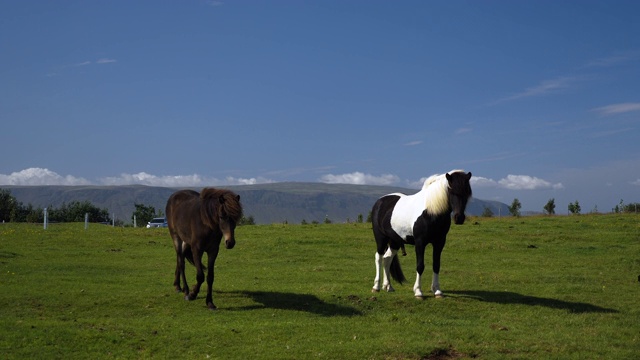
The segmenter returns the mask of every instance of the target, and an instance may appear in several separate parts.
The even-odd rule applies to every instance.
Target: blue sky
[[[101,185],[140,184],[166,186],[203,186],[298,181],[391,185],[415,188],[429,175],[460,168],[472,172],[474,197],[511,203],[517,197],[525,210],[540,211],[549,199],[555,198],[557,213],[566,213],[568,203],[579,200],[583,211],[609,211],[621,200],[640,203],[640,1],[255,1],[24,1],[0,1],[0,185],[87,184]]]

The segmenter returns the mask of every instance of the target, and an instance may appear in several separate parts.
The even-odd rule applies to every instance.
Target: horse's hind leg
[[[176,253],[176,267],[175,272],[174,281],[173,285],[177,292],[183,292],[183,288],[181,286],[181,278],[183,279],[184,289],[186,289],[185,294],[188,290],[188,286],[186,282],[185,269],[185,260],[182,248],[184,243],[181,240],[174,236],[174,245]]]
[[[395,291],[390,282],[391,277],[390,272],[391,263],[395,255],[396,257],[397,250],[393,250],[389,247],[383,255],[381,255],[377,252],[375,253],[376,275],[373,287],[371,292],[379,292],[381,289],[380,280],[381,276],[380,275],[382,271],[382,289],[386,290],[387,292],[391,292]]]
[[[173,284],[176,291],[177,292],[182,292],[182,290],[180,280],[182,272],[182,269],[184,265],[184,260],[182,259],[180,254],[177,254],[176,259],[177,257],[176,264],[175,275]]]
[[[390,276],[390,269],[391,259],[388,259],[388,253],[390,249],[388,245],[388,239],[375,232],[374,233],[377,245],[377,249],[375,256],[376,275],[374,281],[372,292],[379,292],[381,289],[381,273],[382,275],[382,288],[388,291],[394,291],[389,282]]]
[[[398,251],[397,249],[395,250],[390,247],[389,246],[383,256],[384,272],[382,288],[388,292],[392,292],[395,291],[390,282],[391,276],[391,264]]]
[[[374,284],[372,290],[372,292],[379,292],[381,288],[380,283],[380,278],[381,278],[380,274],[383,267],[383,257],[376,250],[375,257],[376,275],[374,279]]]

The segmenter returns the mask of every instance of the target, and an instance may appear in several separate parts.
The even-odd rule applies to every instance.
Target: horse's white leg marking
[[[423,294],[421,290],[421,276],[417,271],[416,273],[416,281],[413,288],[415,297],[422,298],[423,296]]]
[[[440,297],[442,296],[442,292],[440,291],[439,276],[437,273],[433,273],[433,278],[431,288],[432,291],[436,297]]]
[[[390,282],[391,277],[390,272],[391,263],[394,257],[397,253],[397,250],[393,250],[390,246],[385,253],[383,257],[384,268],[383,285],[383,289],[387,291],[387,292],[391,292],[395,291]]]
[[[375,292],[379,292],[380,290],[380,273],[382,269],[383,257],[377,252],[376,251],[375,256],[376,274],[372,291]]]

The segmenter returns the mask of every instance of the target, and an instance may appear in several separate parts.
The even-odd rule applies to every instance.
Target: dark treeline
[[[88,214],[88,222],[110,222],[111,220],[107,209],[100,209],[92,204],[90,201],[74,201],[69,203],[64,203],[58,209],[51,206],[47,206],[48,221],[59,222],[83,222],[85,219],[85,214]],[[44,208],[39,207],[35,207],[31,204],[25,205],[14,198],[9,190],[0,189],[0,221],[7,222],[21,222],[42,223],[44,220]]]

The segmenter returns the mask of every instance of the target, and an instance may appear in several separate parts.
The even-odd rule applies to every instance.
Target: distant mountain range
[[[288,182],[253,185],[224,186],[240,195],[246,217],[252,216],[257,224],[281,223],[286,222],[294,224],[304,221],[310,223],[314,221],[322,222],[327,218],[333,222],[356,221],[359,215],[366,219],[373,205],[378,198],[386,194],[397,192],[412,194],[419,190],[385,186]],[[166,202],[170,195],[179,189],[173,188],[132,185],[128,186],[0,186],[0,188],[8,189],[16,199],[26,205],[31,204],[36,207],[58,206],[75,201],[88,201],[100,209],[107,208],[112,217],[127,223],[132,223],[131,217],[137,203],[155,207],[156,211],[164,212]],[[485,208],[489,208],[495,216],[508,214],[508,206],[503,203],[472,198],[466,209],[468,215],[481,215]],[[197,192],[202,188],[194,188]]]

